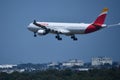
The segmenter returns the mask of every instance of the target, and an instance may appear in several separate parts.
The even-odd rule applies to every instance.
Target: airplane
[[[76,40],[74,41],[78,40],[76,36],[74,35],[79,34],[86,34],[91,33],[97,31],[106,27],[109,27],[105,24],[104,23],[104,22],[106,18],[108,12],[108,8],[104,8],[100,14],[97,18],[96,20],[91,23],[68,23],[52,22],[36,22],[36,20],[35,20],[31,23],[28,25],[28,30],[32,31],[34,33],[34,37],[36,37],[38,35],[48,35],[46,34],[51,33],[56,34],[55,38],[59,40],[61,40],[63,39],[59,36],[62,35],[71,36],[71,39]],[[112,25],[109,26],[113,26],[120,25],[120,23]]]

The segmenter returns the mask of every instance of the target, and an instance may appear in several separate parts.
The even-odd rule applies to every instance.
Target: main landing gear
[[[79,40],[74,36],[76,35],[72,35],[71,38],[72,39],[76,41],[77,40]]]
[[[62,39],[58,33],[55,37],[56,39],[61,40],[62,40]]]
[[[58,33],[55,37],[57,40],[62,40],[62,39]],[[76,35],[72,35],[71,38],[72,39],[75,41],[79,40],[74,36]]]

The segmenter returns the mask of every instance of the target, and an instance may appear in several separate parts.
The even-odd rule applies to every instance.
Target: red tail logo
[[[93,24],[97,25],[102,26],[102,23],[103,25],[108,11],[108,8],[104,8],[102,11],[102,12],[98,17]]]
[[[93,23],[94,24],[89,25],[85,31],[85,33],[88,33],[96,31],[100,29],[101,27],[102,29],[102,26],[104,23],[108,10],[108,8],[104,8],[102,11],[102,12]]]

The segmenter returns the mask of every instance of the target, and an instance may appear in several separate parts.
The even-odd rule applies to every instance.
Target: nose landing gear
[[[34,32],[34,37],[37,37],[36,32]]]

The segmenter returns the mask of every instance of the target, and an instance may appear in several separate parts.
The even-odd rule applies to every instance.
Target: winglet
[[[104,8],[102,11],[102,12],[97,18],[94,22],[93,24],[101,26],[103,25],[108,11],[108,8]]]

